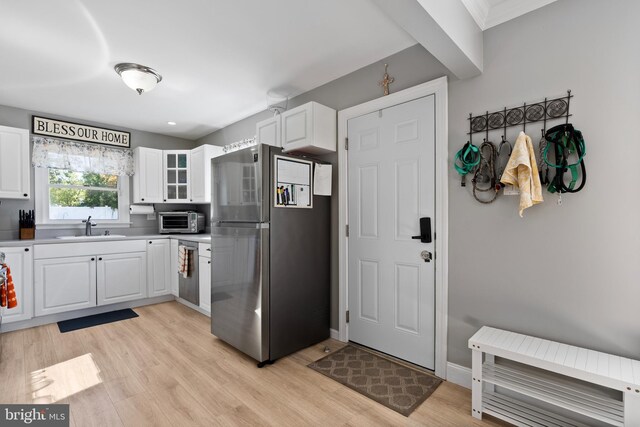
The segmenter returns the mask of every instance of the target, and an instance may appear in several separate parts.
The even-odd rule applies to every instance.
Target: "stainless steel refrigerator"
[[[328,338],[330,325],[329,311],[330,291],[330,197],[307,195],[309,207],[282,206],[274,175],[280,170],[276,165],[290,158],[293,165],[298,157],[282,154],[281,149],[265,145],[257,145],[212,159],[212,242],[211,304],[212,334],[258,361],[258,367]],[[298,187],[294,193],[307,189]]]

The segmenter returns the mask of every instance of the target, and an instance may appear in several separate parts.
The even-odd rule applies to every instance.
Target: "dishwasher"
[[[198,248],[198,244],[192,242],[180,240],[179,243],[179,248],[183,246],[190,252],[190,257],[187,277],[184,277],[184,274],[179,273],[179,297],[199,307],[199,289]]]

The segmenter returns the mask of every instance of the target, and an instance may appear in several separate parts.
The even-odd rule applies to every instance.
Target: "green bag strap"
[[[456,153],[454,161],[454,166],[457,172],[462,176],[464,176],[473,170],[480,162],[480,155],[479,148],[469,142],[468,142]],[[460,165],[457,163],[460,162]]]

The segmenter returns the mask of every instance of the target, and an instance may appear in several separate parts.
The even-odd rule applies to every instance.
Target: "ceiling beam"
[[[481,74],[483,67],[483,38],[482,31],[464,5],[461,0],[372,0],[386,14],[434,56],[458,78],[464,79]]]

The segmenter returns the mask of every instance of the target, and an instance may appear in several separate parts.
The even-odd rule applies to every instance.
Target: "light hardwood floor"
[[[446,382],[408,418],[378,404],[306,367],[311,362],[325,356],[322,350],[326,344],[333,350],[340,348],[342,343],[330,340],[279,360],[273,365],[258,370],[254,361],[211,335],[209,318],[173,301],[134,309],[141,317],[63,334],[53,324],[0,335],[0,403],[70,403],[71,426],[210,426],[214,425],[331,426],[421,425],[434,426],[485,426],[506,425],[493,420],[477,421],[470,416],[470,391]]]

